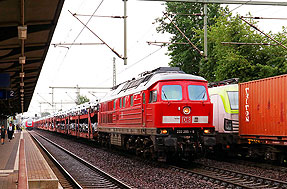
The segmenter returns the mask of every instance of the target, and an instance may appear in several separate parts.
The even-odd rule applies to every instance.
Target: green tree
[[[168,54],[171,59],[170,66],[179,67],[187,73],[198,75],[200,68],[200,63],[202,56],[194,49],[190,45],[174,44],[177,43],[189,43],[182,35],[166,17],[157,18],[157,22],[161,25],[156,29],[161,33],[167,32],[173,35],[170,40],[171,44],[168,47],[169,52]],[[169,14],[169,16],[173,21],[183,32],[190,40],[193,43],[200,49],[203,50],[203,46],[201,42],[200,36],[198,35],[197,30],[202,30],[204,25],[203,22],[203,16],[195,16],[192,14],[198,14],[203,13],[203,5],[200,3],[193,3],[171,2],[167,2],[165,11]],[[214,25],[216,18],[220,16],[220,5],[216,4],[208,4],[208,25]]]
[[[77,96],[75,102],[77,105],[84,104],[82,103],[90,102],[90,101],[86,96],[78,95]]]
[[[208,5],[208,59],[207,61],[196,51],[189,45],[175,44],[173,43],[187,43],[186,39],[182,36],[178,30],[164,17],[157,19],[161,26],[157,28],[159,32],[167,32],[173,35],[170,40],[171,44],[168,47],[168,54],[171,58],[169,65],[179,67],[187,73],[204,76],[208,81],[217,81],[237,77],[242,81],[248,81],[287,73],[287,56],[286,49],[278,45],[265,46],[261,45],[225,45],[221,42],[261,43],[270,43],[274,44],[276,43],[264,36],[240,19],[239,15],[233,16],[229,12],[228,7],[220,9],[219,5]],[[185,16],[188,15],[203,12],[202,4],[192,3],[167,3],[166,10],[175,23],[185,34],[199,49],[203,50],[203,18],[195,16]],[[277,40],[282,42],[286,41],[287,32],[285,27],[282,31],[276,34],[269,32],[268,35]],[[257,24],[253,20],[247,20],[253,24]]]
[[[216,24],[215,24],[209,28],[208,37],[209,46],[208,44],[209,52],[208,62],[202,63],[200,74],[210,81],[217,81],[236,77],[240,78],[240,81],[247,81],[283,74],[287,72],[286,49],[284,49],[280,46],[247,45],[224,45],[220,42],[230,42],[253,43],[275,43],[252,28],[240,19],[238,14],[232,18],[231,14],[226,14],[222,11],[222,16],[218,18]],[[272,37],[280,41],[284,40],[286,34],[286,30],[284,27],[282,32],[277,34],[267,33]],[[203,31],[198,31],[202,39],[203,37]],[[254,21],[253,24],[257,24]]]

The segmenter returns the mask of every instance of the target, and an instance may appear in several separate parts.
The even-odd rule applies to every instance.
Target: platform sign
[[[0,88],[6,88],[10,87],[10,74],[8,73],[0,73]]]
[[[13,98],[14,96],[14,91],[10,90],[0,90],[0,99],[4,100],[3,99]]]

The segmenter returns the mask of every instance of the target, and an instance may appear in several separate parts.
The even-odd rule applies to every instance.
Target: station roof
[[[63,6],[64,0],[0,0],[0,74],[10,75],[10,81],[8,86],[4,87],[4,89],[0,82],[0,90],[3,98],[3,91],[7,92],[7,97],[0,99],[0,117],[10,115],[27,111],[32,98],[35,87],[49,47],[59,16]],[[25,31],[25,26],[27,26],[27,37],[25,40],[18,36],[18,26],[24,26],[24,33]],[[23,72],[22,69],[22,64],[19,63],[19,57],[25,57],[25,64],[23,64]],[[24,77],[19,75],[24,72]],[[19,86],[21,82],[23,86]]]

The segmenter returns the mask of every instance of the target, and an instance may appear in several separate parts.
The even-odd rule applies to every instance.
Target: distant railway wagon
[[[147,156],[155,158],[161,161],[165,161],[169,157],[179,157],[187,159],[192,159],[202,155],[207,151],[211,149],[215,143],[213,120],[213,107],[210,101],[207,88],[207,81],[201,77],[183,73],[177,68],[159,68],[149,72],[142,73],[138,79],[133,79],[120,84],[116,86],[96,105],[85,105],[66,112],[61,112],[48,118],[37,121],[38,128],[49,130],[54,125],[54,131],[70,135],[92,139],[103,145],[110,146],[112,145]]]
[[[68,111],[62,112],[60,112],[54,115],[47,117],[41,119],[36,121],[35,124],[38,129],[47,130],[52,132],[56,132],[82,138],[92,139],[96,138],[94,137],[96,129],[97,121],[98,104],[87,103],[84,105],[82,105],[74,108]]]
[[[33,130],[34,124],[33,120],[30,118],[28,118],[25,123],[25,126],[27,130]]]
[[[263,156],[267,159],[283,161],[286,161],[287,157],[287,86],[287,75],[283,75],[281,76],[273,77],[239,84],[239,92],[240,96],[239,105],[239,123],[240,125],[239,134],[242,143],[247,143],[253,146],[249,150],[249,156]]]

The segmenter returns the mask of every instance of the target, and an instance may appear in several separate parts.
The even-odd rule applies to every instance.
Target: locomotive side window
[[[161,96],[162,100],[182,100],[182,87],[179,85],[166,85],[162,86],[162,92]]]
[[[227,91],[228,99],[229,97],[230,106],[231,110],[238,110],[239,108],[239,103],[238,105],[239,101],[238,96],[238,91]]]
[[[120,97],[119,101],[119,105],[121,109],[122,107],[122,99]]]
[[[142,101],[144,105],[146,103],[145,94],[145,93],[142,94],[143,101]]]
[[[132,94],[130,97],[130,106],[133,106],[134,101],[133,96]]]
[[[114,111],[116,108],[116,100],[114,100],[113,107]]]
[[[123,109],[125,106],[125,97],[122,98],[123,102]]]
[[[207,95],[205,86],[199,85],[189,85],[188,87],[189,99],[192,100],[207,100]]]
[[[156,102],[157,100],[157,92],[155,89],[154,91],[150,91],[149,103]]]

